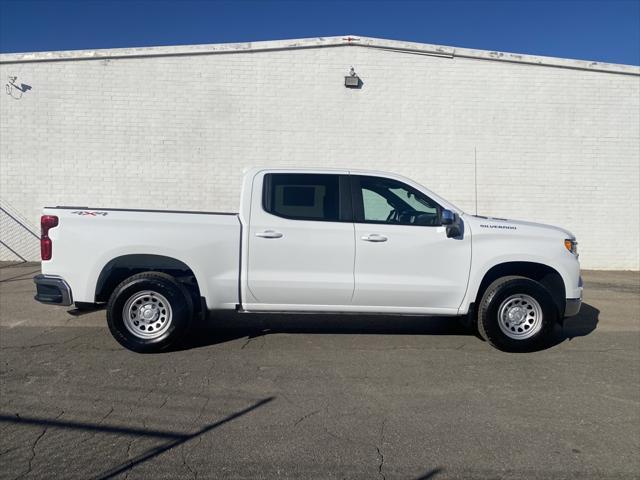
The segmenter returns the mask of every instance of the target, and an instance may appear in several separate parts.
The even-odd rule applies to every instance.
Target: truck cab
[[[259,171],[254,174],[249,193],[243,196],[249,203],[242,205],[241,218],[248,227],[243,258],[244,273],[243,308],[250,311],[314,311],[437,314],[457,315],[465,294],[471,261],[471,235],[462,233],[463,221],[458,219],[460,230],[455,237],[446,232],[449,226],[442,223],[442,212],[449,211],[452,224],[459,211],[446,202],[390,175],[362,174],[351,172],[289,172]]]

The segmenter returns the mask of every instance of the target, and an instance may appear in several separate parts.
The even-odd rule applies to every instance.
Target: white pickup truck
[[[403,177],[388,173],[348,170],[254,169],[245,174],[239,213],[192,212],[73,207],[45,207],[41,222],[42,274],[35,277],[38,302],[59,305],[107,304],[107,323],[115,339],[128,349],[140,352],[159,351],[175,343],[192,324],[219,310],[246,312],[329,312],[453,316],[470,319],[488,342],[502,350],[516,351],[542,347],[557,322],[580,311],[582,287],[575,237],[562,228],[533,223],[469,215],[419,184]]]

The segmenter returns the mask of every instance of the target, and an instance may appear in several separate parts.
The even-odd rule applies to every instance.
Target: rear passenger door
[[[354,257],[354,232],[348,174],[302,173],[274,173],[259,173],[254,182],[252,194],[247,258],[248,262],[247,279],[248,293],[252,298],[244,299],[250,309],[285,310],[313,310],[323,306],[350,305],[354,287],[353,267]]]

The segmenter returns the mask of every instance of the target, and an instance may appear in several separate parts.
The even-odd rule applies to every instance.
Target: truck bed
[[[239,294],[241,224],[237,214],[228,212],[207,212],[105,208],[91,208],[70,206],[46,207],[42,213],[58,217],[58,227],[51,229],[49,235],[52,241],[52,259],[42,262],[42,273],[60,275],[70,284],[74,302],[96,302],[96,292],[100,287],[100,276],[104,271],[117,267],[119,260],[124,266],[144,262],[151,257],[165,257],[178,260],[190,269],[201,287],[209,308],[234,308],[238,302]]]

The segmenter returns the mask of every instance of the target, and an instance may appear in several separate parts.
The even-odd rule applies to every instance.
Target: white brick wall
[[[478,213],[557,224],[572,230],[578,237],[583,268],[639,270],[640,139],[640,68],[607,72],[462,57],[437,57],[359,46],[334,47],[171,56],[146,56],[144,51],[137,57],[6,63],[16,60],[10,55],[0,56],[0,80],[12,76],[33,88],[18,100],[0,94],[0,197],[36,225],[42,205],[73,205],[237,211],[242,169],[251,166],[334,166],[391,170],[416,179],[471,213],[474,209],[474,148],[478,158]],[[342,78],[353,65],[365,84],[361,90],[345,89]],[[26,252],[33,240],[24,235],[25,245],[13,245]]]

